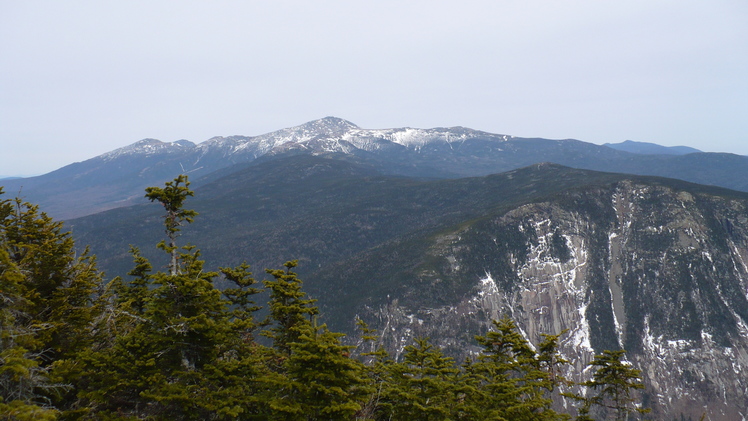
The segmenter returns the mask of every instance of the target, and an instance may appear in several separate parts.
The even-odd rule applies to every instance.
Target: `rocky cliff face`
[[[627,349],[627,359],[642,370],[647,388],[643,400],[653,411],[653,419],[699,419],[704,412],[711,420],[739,420],[748,417],[748,290],[748,211],[745,200],[710,195],[663,185],[625,181],[611,185],[566,192],[546,201],[529,204],[466,225],[435,237],[412,288],[400,296],[388,298],[387,304],[369,307],[365,313],[381,331],[383,342],[397,353],[413,336],[428,336],[455,356],[475,351],[473,336],[485,332],[491,320],[509,314],[533,343],[539,342],[542,333],[554,334],[566,330],[561,349],[581,373],[594,354],[607,349]],[[436,289],[453,282],[467,282],[473,286],[469,293],[452,299],[448,306],[424,307],[417,298],[429,288]]]

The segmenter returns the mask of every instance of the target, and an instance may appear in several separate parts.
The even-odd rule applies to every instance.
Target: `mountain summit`
[[[155,139],[147,138],[125,147],[103,154],[97,157],[106,160],[114,160],[125,155],[139,155],[141,156],[164,153],[177,153],[194,148],[196,146],[194,143],[184,139],[169,143]]]
[[[230,155],[251,153],[255,158],[271,152],[282,152],[290,150],[301,150],[315,154],[337,152],[349,153],[355,150],[374,151],[393,145],[399,145],[408,148],[417,149],[431,143],[449,144],[475,138],[487,138],[497,141],[507,140],[509,136],[492,134],[461,127],[425,129],[405,128],[383,129],[363,129],[348,121],[337,117],[326,117],[296,126],[253,137],[240,136],[222,137],[214,137],[199,145],[200,149],[207,151],[215,148],[224,149]]]

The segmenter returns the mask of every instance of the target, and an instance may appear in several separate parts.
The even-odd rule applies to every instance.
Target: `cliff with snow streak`
[[[368,306],[363,314],[374,320],[387,347],[396,353],[415,336],[427,336],[457,357],[478,351],[472,335],[484,333],[492,320],[507,314],[516,320],[527,338],[538,344],[542,333],[554,334],[564,331],[561,351],[575,364],[573,372],[590,374],[583,370],[594,354],[607,349],[627,349],[627,359],[643,371],[646,390],[643,403],[654,409],[653,419],[699,419],[704,412],[710,420],[739,420],[748,418],[748,376],[748,230],[748,211],[745,200],[698,193],[669,186],[625,181],[611,185],[566,192],[548,200],[527,204],[493,216],[478,220],[434,237],[410,289],[380,305]],[[453,282],[465,282],[473,287],[444,306],[428,307],[420,298],[432,287],[446,286]]]

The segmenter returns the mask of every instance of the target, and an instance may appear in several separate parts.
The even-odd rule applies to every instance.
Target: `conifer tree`
[[[92,342],[90,327],[98,309],[93,303],[95,294],[102,277],[87,250],[78,256],[69,233],[64,231],[62,224],[39,211],[38,207],[17,199],[0,200],[0,311],[0,330],[0,369],[5,387],[15,384],[14,397],[3,393],[2,400],[20,414],[26,413],[23,404],[41,405],[43,411],[31,408],[31,416],[46,417],[71,404],[75,397],[69,384],[73,379],[61,372],[55,372],[57,363],[65,360],[74,361],[79,351],[90,346]]]
[[[37,393],[37,387],[48,383],[49,379],[45,371],[39,367],[38,356],[29,352],[25,346],[33,347],[33,339],[28,330],[16,324],[15,311],[16,305],[24,300],[19,291],[22,289],[23,276],[11,260],[5,247],[0,247],[0,418],[27,421],[38,420],[52,420],[57,418],[57,411],[49,406],[49,402]]]
[[[634,395],[634,391],[645,389],[641,379],[641,371],[632,367],[630,363],[623,362],[624,350],[611,351],[605,350],[602,354],[596,355],[590,365],[596,368],[592,379],[581,384],[591,390],[588,397],[576,397],[583,402],[578,420],[590,420],[590,413],[597,413],[598,417],[604,416],[606,420],[612,416],[616,420],[627,420],[630,414],[642,414],[649,413],[649,409],[636,404],[637,400]]]
[[[382,411],[380,404],[383,398],[384,389],[391,383],[391,366],[394,362],[378,340],[375,329],[370,328],[366,322],[359,318],[357,321],[357,325],[361,334],[361,343],[358,348],[363,352],[359,354],[363,360],[364,374],[368,383],[369,396],[363,404],[362,407],[356,415],[356,420],[371,420]]]
[[[317,300],[308,298],[302,288],[302,282],[292,270],[299,262],[295,260],[284,263],[285,269],[265,270],[275,279],[263,281],[270,293],[270,297],[268,302],[269,314],[265,322],[271,326],[262,334],[272,339],[274,348],[283,356],[291,355],[291,343],[297,342],[303,330],[307,328],[313,316],[318,314],[318,308],[313,305]]]
[[[33,327],[37,350],[44,350],[47,361],[69,356],[77,349],[86,346],[89,338],[87,329],[95,316],[96,307],[92,305],[94,296],[101,281],[101,274],[96,267],[95,259],[86,250],[79,256],[76,252],[71,234],[65,231],[61,222],[55,221],[33,205],[16,198],[2,201],[0,220],[0,234],[10,259],[24,275],[19,292],[23,299],[17,310],[17,322]]]
[[[150,287],[152,281],[150,275],[152,270],[152,266],[149,260],[142,256],[138,248],[131,246],[130,253],[133,257],[135,267],[126,274],[132,278],[125,284],[118,278],[114,280],[113,285],[115,289],[114,293],[118,304],[121,310],[131,312],[134,317],[142,315],[146,308],[146,304],[151,294]]]
[[[325,325],[319,326],[305,323],[298,328],[300,334],[295,342],[290,343],[290,353],[284,364],[282,375],[277,377],[276,392],[269,402],[274,419],[293,420],[351,420],[360,409],[363,402],[368,395],[362,364],[350,356],[351,346],[345,346],[340,343],[341,334],[329,331]]]
[[[455,420],[470,420],[483,419],[486,411],[480,406],[483,400],[481,388],[483,384],[481,375],[475,371],[476,367],[472,358],[467,357],[461,367],[461,371],[458,378],[458,396]]]
[[[202,368],[203,382],[202,394],[198,398],[200,406],[204,408],[218,420],[229,420],[242,419],[246,420],[267,419],[266,404],[260,400],[263,385],[258,381],[261,377],[267,375],[266,362],[270,357],[269,350],[255,341],[258,324],[254,318],[254,314],[259,308],[254,302],[254,296],[260,292],[247,264],[245,263],[233,268],[221,268],[220,271],[229,286],[222,291],[228,306],[227,318],[216,348],[216,357]]]
[[[184,202],[189,196],[194,196],[194,192],[188,188],[190,184],[186,175],[180,175],[172,181],[166,182],[164,188],[156,187],[147,187],[145,197],[152,201],[159,201],[166,211],[164,218],[165,231],[168,239],[168,245],[165,240],[159,243],[158,247],[170,254],[171,258],[169,269],[171,275],[176,275],[179,270],[178,260],[179,254],[176,240],[183,224],[193,222],[194,217],[198,215],[194,210],[184,209]]]
[[[314,304],[316,300],[308,298],[302,289],[302,282],[291,269],[297,266],[297,260],[284,263],[285,270],[266,270],[274,279],[263,281],[270,294],[268,302],[269,314],[264,324],[269,327],[261,333],[272,340],[274,356],[269,361],[269,372],[260,380],[267,386],[266,395],[263,400],[267,402],[270,419],[287,420],[349,420],[359,411],[369,393],[367,389],[363,365],[349,355],[353,347],[341,345],[340,340],[343,334],[329,331],[326,325],[316,326],[316,315],[320,312]]]
[[[494,330],[490,331],[484,336],[477,336],[477,341],[485,349],[471,368],[471,372],[477,385],[478,393],[469,397],[473,405],[482,411],[482,418],[489,419],[528,420],[551,420],[564,418],[550,408],[552,401],[548,395],[553,386],[547,364],[552,362],[554,368],[559,361],[549,357],[556,352],[547,348],[543,360],[539,360],[535,352],[518,330],[516,325],[509,317],[493,322]]]
[[[187,177],[180,176],[164,188],[147,188],[147,197],[162,204],[167,209],[166,220],[168,244],[163,241],[157,246],[171,256],[169,271],[151,273],[151,265],[136,249],[132,249],[136,267],[129,274],[134,278],[129,284],[115,278],[110,286],[117,336],[111,339],[111,348],[91,351],[84,360],[89,366],[81,395],[87,401],[90,414],[115,419],[168,419],[185,420],[250,418],[250,414],[258,414],[257,402],[250,397],[256,388],[252,383],[260,370],[261,353],[252,340],[256,326],[252,313],[257,309],[251,299],[258,291],[246,264],[220,270],[231,285],[224,294],[215,287],[214,280],[219,273],[205,270],[198,250],[192,246],[177,247],[176,235],[182,222],[191,222],[196,213],[182,208],[185,198],[192,195]]]
[[[394,363],[389,366],[391,372],[389,383],[385,385],[380,406],[382,410],[380,414],[382,419],[435,421],[452,419],[455,410],[457,393],[457,375],[459,371],[452,358],[444,356],[441,350],[429,343],[428,339],[422,338],[415,340],[415,344],[406,346],[403,362]]]
[[[538,345],[537,361],[539,366],[546,374],[544,381],[543,387],[547,389],[550,393],[556,392],[559,386],[567,386],[573,384],[563,376],[563,367],[570,362],[559,354],[558,344],[559,338],[566,333],[566,329],[560,333],[554,335],[546,334],[542,334],[543,339]]]

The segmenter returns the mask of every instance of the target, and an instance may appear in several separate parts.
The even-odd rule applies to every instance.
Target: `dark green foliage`
[[[145,310],[146,302],[150,295],[150,274],[152,267],[150,261],[141,255],[139,248],[131,247],[130,252],[133,257],[135,267],[128,273],[130,280],[126,286],[120,283],[120,279],[115,279],[114,285],[117,287],[116,296],[118,303],[122,308],[136,315],[141,315]]]
[[[296,260],[284,263],[286,270],[266,270],[275,279],[263,281],[270,294],[268,302],[269,312],[265,324],[269,327],[261,333],[273,340],[273,355],[268,364],[270,372],[259,380],[268,388],[262,399],[268,404],[271,419],[288,420],[347,420],[360,410],[368,394],[362,363],[350,357],[352,346],[344,346],[339,342],[343,334],[329,331],[325,325],[317,326],[316,321],[317,307],[313,305],[316,300],[307,298],[301,287],[302,282],[291,269],[297,266]]]
[[[557,337],[549,337],[542,343],[541,354],[537,355],[520,333],[512,320],[505,318],[494,322],[494,330],[476,338],[479,344],[483,347],[483,351],[470,370],[477,392],[469,396],[473,406],[481,408],[481,419],[532,420],[554,420],[563,418],[550,408],[552,401],[549,395],[562,380],[558,375],[558,368],[565,362],[557,355],[556,344]]]
[[[564,263],[568,261],[571,257],[571,251],[568,246],[565,239],[561,233],[560,229],[556,229],[552,237],[551,246],[551,252],[553,257]]]
[[[58,362],[74,358],[79,350],[89,347],[93,341],[90,329],[100,310],[94,300],[102,276],[96,268],[95,259],[85,251],[79,256],[74,249],[73,239],[62,228],[62,223],[53,220],[35,206],[18,199],[0,200],[0,408],[13,414],[14,419],[52,419],[60,408],[68,407],[75,396],[68,383],[74,379],[57,370]]]
[[[381,410],[380,403],[383,397],[383,392],[391,380],[391,373],[389,369],[393,362],[386,351],[381,345],[377,343],[378,337],[375,330],[370,328],[366,322],[361,319],[357,319],[357,325],[359,329],[361,337],[361,343],[358,348],[359,354],[364,363],[363,374],[367,380],[367,384],[369,387],[367,399],[362,403],[362,407],[356,415],[356,420],[370,420],[375,418],[375,415],[381,414]]]
[[[458,394],[458,386],[457,377],[459,370],[455,365],[453,359],[445,356],[426,339],[416,339],[414,345],[406,346],[403,361],[398,363],[390,363],[388,368],[389,374],[388,382],[384,385],[381,398],[379,403],[381,419],[414,420],[424,421],[433,420],[451,420],[456,409]]]
[[[651,410],[637,405],[637,400],[634,394],[636,390],[645,389],[640,380],[641,372],[622,360],[626,351],[606,351],[596,356],[589,366],[596,368],[592,379],[581,384],[590,389],[588,396],[576,398],[584,403],[580,408],[578,420],[606,419],[627,420],[630,413],[641,414],[647,413]],[[598,418],[590,418],[590,414],[596,414]]]
[[[416,339],[413,345],[406,346],[401,362],[390,359],[385,351],[376,347],[377,335],[364,323],[359,321],[364,347],[377,350],[364,353],[370,384],[375,387],[358,419],[395,420],[563,420],[571,417],[551,410],[552,397],[559,398],[558,387],[572,384],[560,374],[567,366],[567,361],[560,356],[557,347],[559,335],[546,335],[535,351],[526,341],[510,318],[494,321],[494,329],[476,339],[484,348],[475,360],[468,358],[460,367],[425,339]]]
[[[163,189],[149,188],[149,196],[164,203],[170,246],[158,246],[172,257],[169,273],[151,272],[151,265],[136,248],[131,248],[136,267],[129,273],[133,280],[127,284],[116,278],[110,285],[110,322],[107,326],[109,347],[92,349],[81,356],[89,368],[82,373],[80,397],[86,412],[95,417],[125,417],[164,419],[233,419],[241,414],[258,413],[257,405],[249,397],[257,386],[251,379],[263,371],[261,364],[264,352],[252,341],[256,327],[252,313],[258,309],[251,300],[258,291],[246,265],[220,270],[229,286],[224,294],[213,285],[218,273],[205,270],[198,250],[191,246],[176,248],[175,235],[182,220],[190,221],[195,213],[181,209],[184,198],[192,195],[186,177],[180,177]]]
[[[340,338],[344,335],[329,331],[324,325],[316,326],[311,323],[304,323],[297,327],[298,335],[295,341],[289,344],[289,354],[280,369],[266,378],[266,382],[273,393],[267,399],[272,419],[287,420],[350,420],[361,408],[368,393],[362,365],[358,360],[351,358],[350,353],[353,347],[341,345]]]
[[[2,201],[2,213],[0,217],[0,233],[6,251],[10,259],[23,274],[23,280],[18,290],[23,299],[15,303],[20,306],[18,322],[33,328],[38,342],[34,348],[50,350],[56,354],[50,357],[64,356],[68,350],[78,348],[80,341],[86,341],[86,329],[93,316],[92,297],[101,280],[101,276],[96,268],[95,259],[85,250],[79,257],[74,248],[74,242],[69,233],[64,231],[61,222],[55,221],[39,210],[37,206],[15,199]]]
[[[183,222],[192,223],[197,212],[184,208],[184,202],[187,197],[194,196],[194,192],[189,189],[190,184],[186,175],[180,175],[172,181],[166,182],[164,188],[154,187],[150,187],[146,188],[146,196],[151,202],[156,201],[162,204],[167,213],[164,218],[164,223],[166,227],[166,232],[168,236],[178,233]]]
[[[263,282],[265,286],[270,292],[270,297],[268,305],[270,313],[266,322],[273,325],[262,334],[272,339],[274,348],[286,356],[291,353],[291,344],[297,341],[309,322],[310,318],[318,313],[317,307],[313,305],[316,300],[306,298],[306,294],[301,289],[302,282],[291,269],[297,266],[298,261],[289,261],[284,264],[287,270],[266,270],[275,279]]]
[[[36,387],[47,385],[49,381],[46,371],[40,368],[40,355],[30,352],[26,347],[32,348],[33,344],[30,333],[24,325],[18,325],[13,307],[24,300],[20,293],[24,277],[3,247],[0,251],[0,415],[3,419],[24,420],[51,420],[56,417],[57,411],[48,407],[45,399],[37,393]]]
[[[152,201],[157,201],[162,204],[167,213],[164,216],[164,224],[166,228],[166,234],[169,241],[168,246],[165,241],[159,243],[158,247],[171,255],[171,261],[169,267],[171,276],[179,272],[176,239],[182,225],[185,223],[192,223],[194,219],[198,214],[193,210],[184,209],[183,205],[187,197],[194,196],[194,192],[188,189],[190,184],[186,175],[180,175],[172,181],[166,182],[164,188],[154,187],[147,187],[145,197]]]

